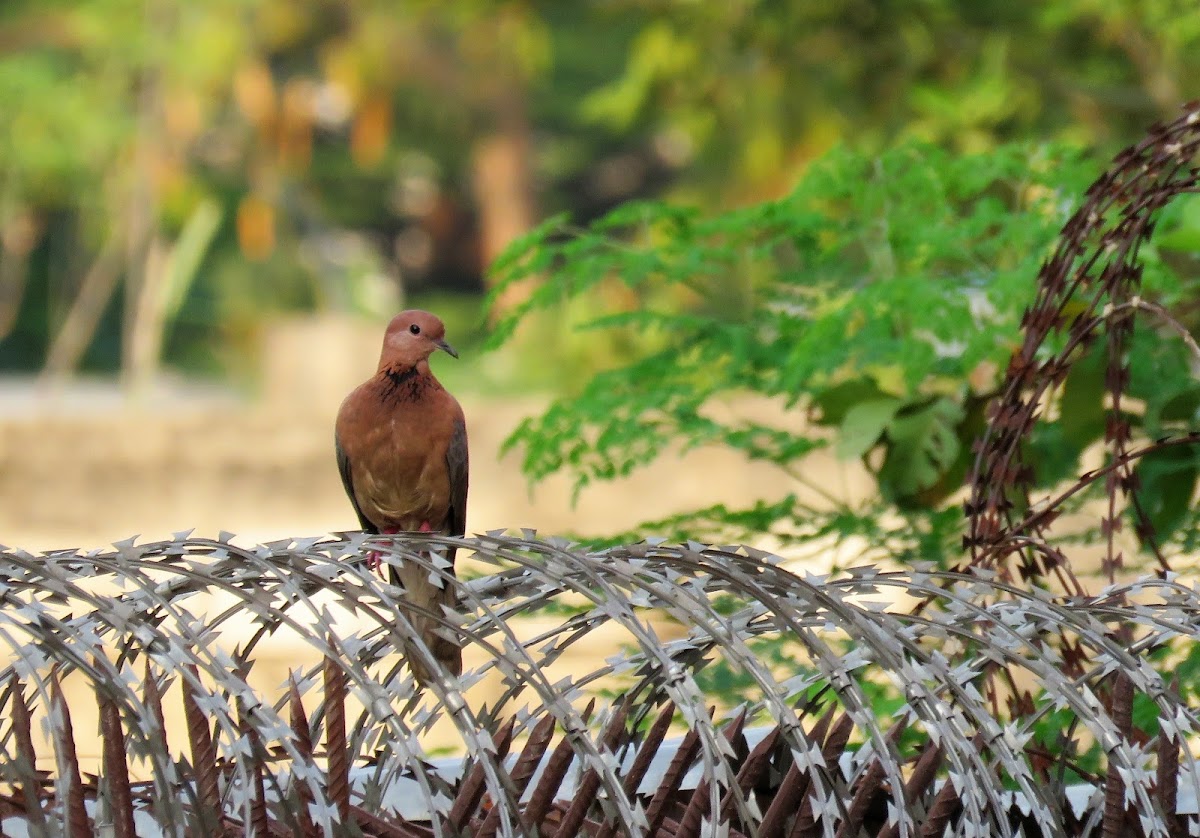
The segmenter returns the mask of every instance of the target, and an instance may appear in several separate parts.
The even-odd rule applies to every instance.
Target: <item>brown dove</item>
[[[446,342],[443,321],[426,311],[410,310],[396,315],[388,325],[376,374],[348,395],[340,407],[335,426],[336,457],[342,481],[363,530],[368,533],[427,532],[464,535],[468,486],[468,448],[464,414],[457,400],[441,385],[430,369],[429,358],[438,348],[457,358],[455,350]],[[439,613],[444,605],[454,608],[458,601],[452,585],[430,582],[429,572],[410,562],[398,570],[392,566],[392,583],[405,588],[405,602]],[[437,659],[455,676],[462,672],[461,650],[453,641],[436,632],[437,623],[415,611],[406,616]],[[413,654],[405,654],[418,683],[427,684],[430,675]],[[378,553],[368,557],[373,567],[379,567]],[[453,573],[454,549],[447,555]]]

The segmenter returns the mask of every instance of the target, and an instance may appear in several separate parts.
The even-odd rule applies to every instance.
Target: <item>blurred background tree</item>
[[[1076,0],[998,5],[945,0],[883,4],[745,1],[713,4],[660,0],[558,3],[529,0],[297,2],[290,0],[8,0],[0,13],[0,368],[62,377],[76,370],[122,371],[135,391],[153,377],[161,364],[209,374],[243,373],[265,318],[286,311],[390,312],[408,295],[462,294],[461,310],[476,322],[488,264],[506,243],[545,216],[565,209],[583,224],[631,198],[672,194],[719,208],[785,193],[811,159],[839,141],[870,150],[912,135],[957,150],[981,150],[1006,139],[1055,138],[1114,149],[1175,108],[1200,74],[1200,15],[1185,0]]]
[[[646,18],[630,48],[623,75],[585,100],[586,115],[622,129],[647,119],[697,154],[690,167],[691,178],[735,192],[749,188],[775,196],[792,184],[794,172],[833,143],[843,141],[858,147],[880,147],[900,137],[914,137],[968,152],[986,149],[998,141],[1034,138],[1106,145],[1128,143],[1152,121],[1174,114],[1200,71],[1200,18],[1193,5],[1177,0],[1068,0],[992,4],[944,0],[886,3],[735,2],[703,6],[683,0],[626,0],[618,5]]]

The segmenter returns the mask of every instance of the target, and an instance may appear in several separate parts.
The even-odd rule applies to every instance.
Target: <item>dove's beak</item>
[[[452,357],[457,359],[459,357],[457,352],[449,343],[444,340],[438,340],[436,343],[437,347],[443,350]]]

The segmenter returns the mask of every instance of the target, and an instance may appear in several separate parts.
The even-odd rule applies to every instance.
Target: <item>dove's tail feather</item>
[[[431,577],[431,573],[424,563],[406,562],[398,566],[391,565],[392,583],[405,588],[404,602],[416,606],[404,614],[412,625],[416,636],[420,637],[436,659],[448,672],[456,677],[462,673],[462,654],[460,645],[448,629],[426,611],[436,614],[444,614],[446,609],[455,610],[459,606],[457,589],[444,580],[440,586]],[[415,645],[407,645],[402,651],[417,682],[423,686],[428,685],[433,676]],[[454,556],[449,557],[452,568]]]

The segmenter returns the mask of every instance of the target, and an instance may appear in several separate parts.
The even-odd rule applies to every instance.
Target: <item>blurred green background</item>
[[[1012,139],[1067,140],[1108,155],[1195,95],[1200,79],[1200,12],[1192,0],[1067,0],[1001,3],[955,0],[872,2],[617,0],[565,2],[238,0],[8,0],[0,5],[0,372],[63,378],[78,372],[120,374],[128,392],[138,393],[166,368],[256,387],[263,325],[279,314],[335,312],[381,317],[408,304],[435,308],[468,345],[486,326],[481,303],[488,284],[487,265],[507,243],[552,213],[568,210],[581,225],[633,197],[670,196],[718,209],[784,194],[813,158],[839,143],[870,151],[916,136],[955,151],[979,151]]]

